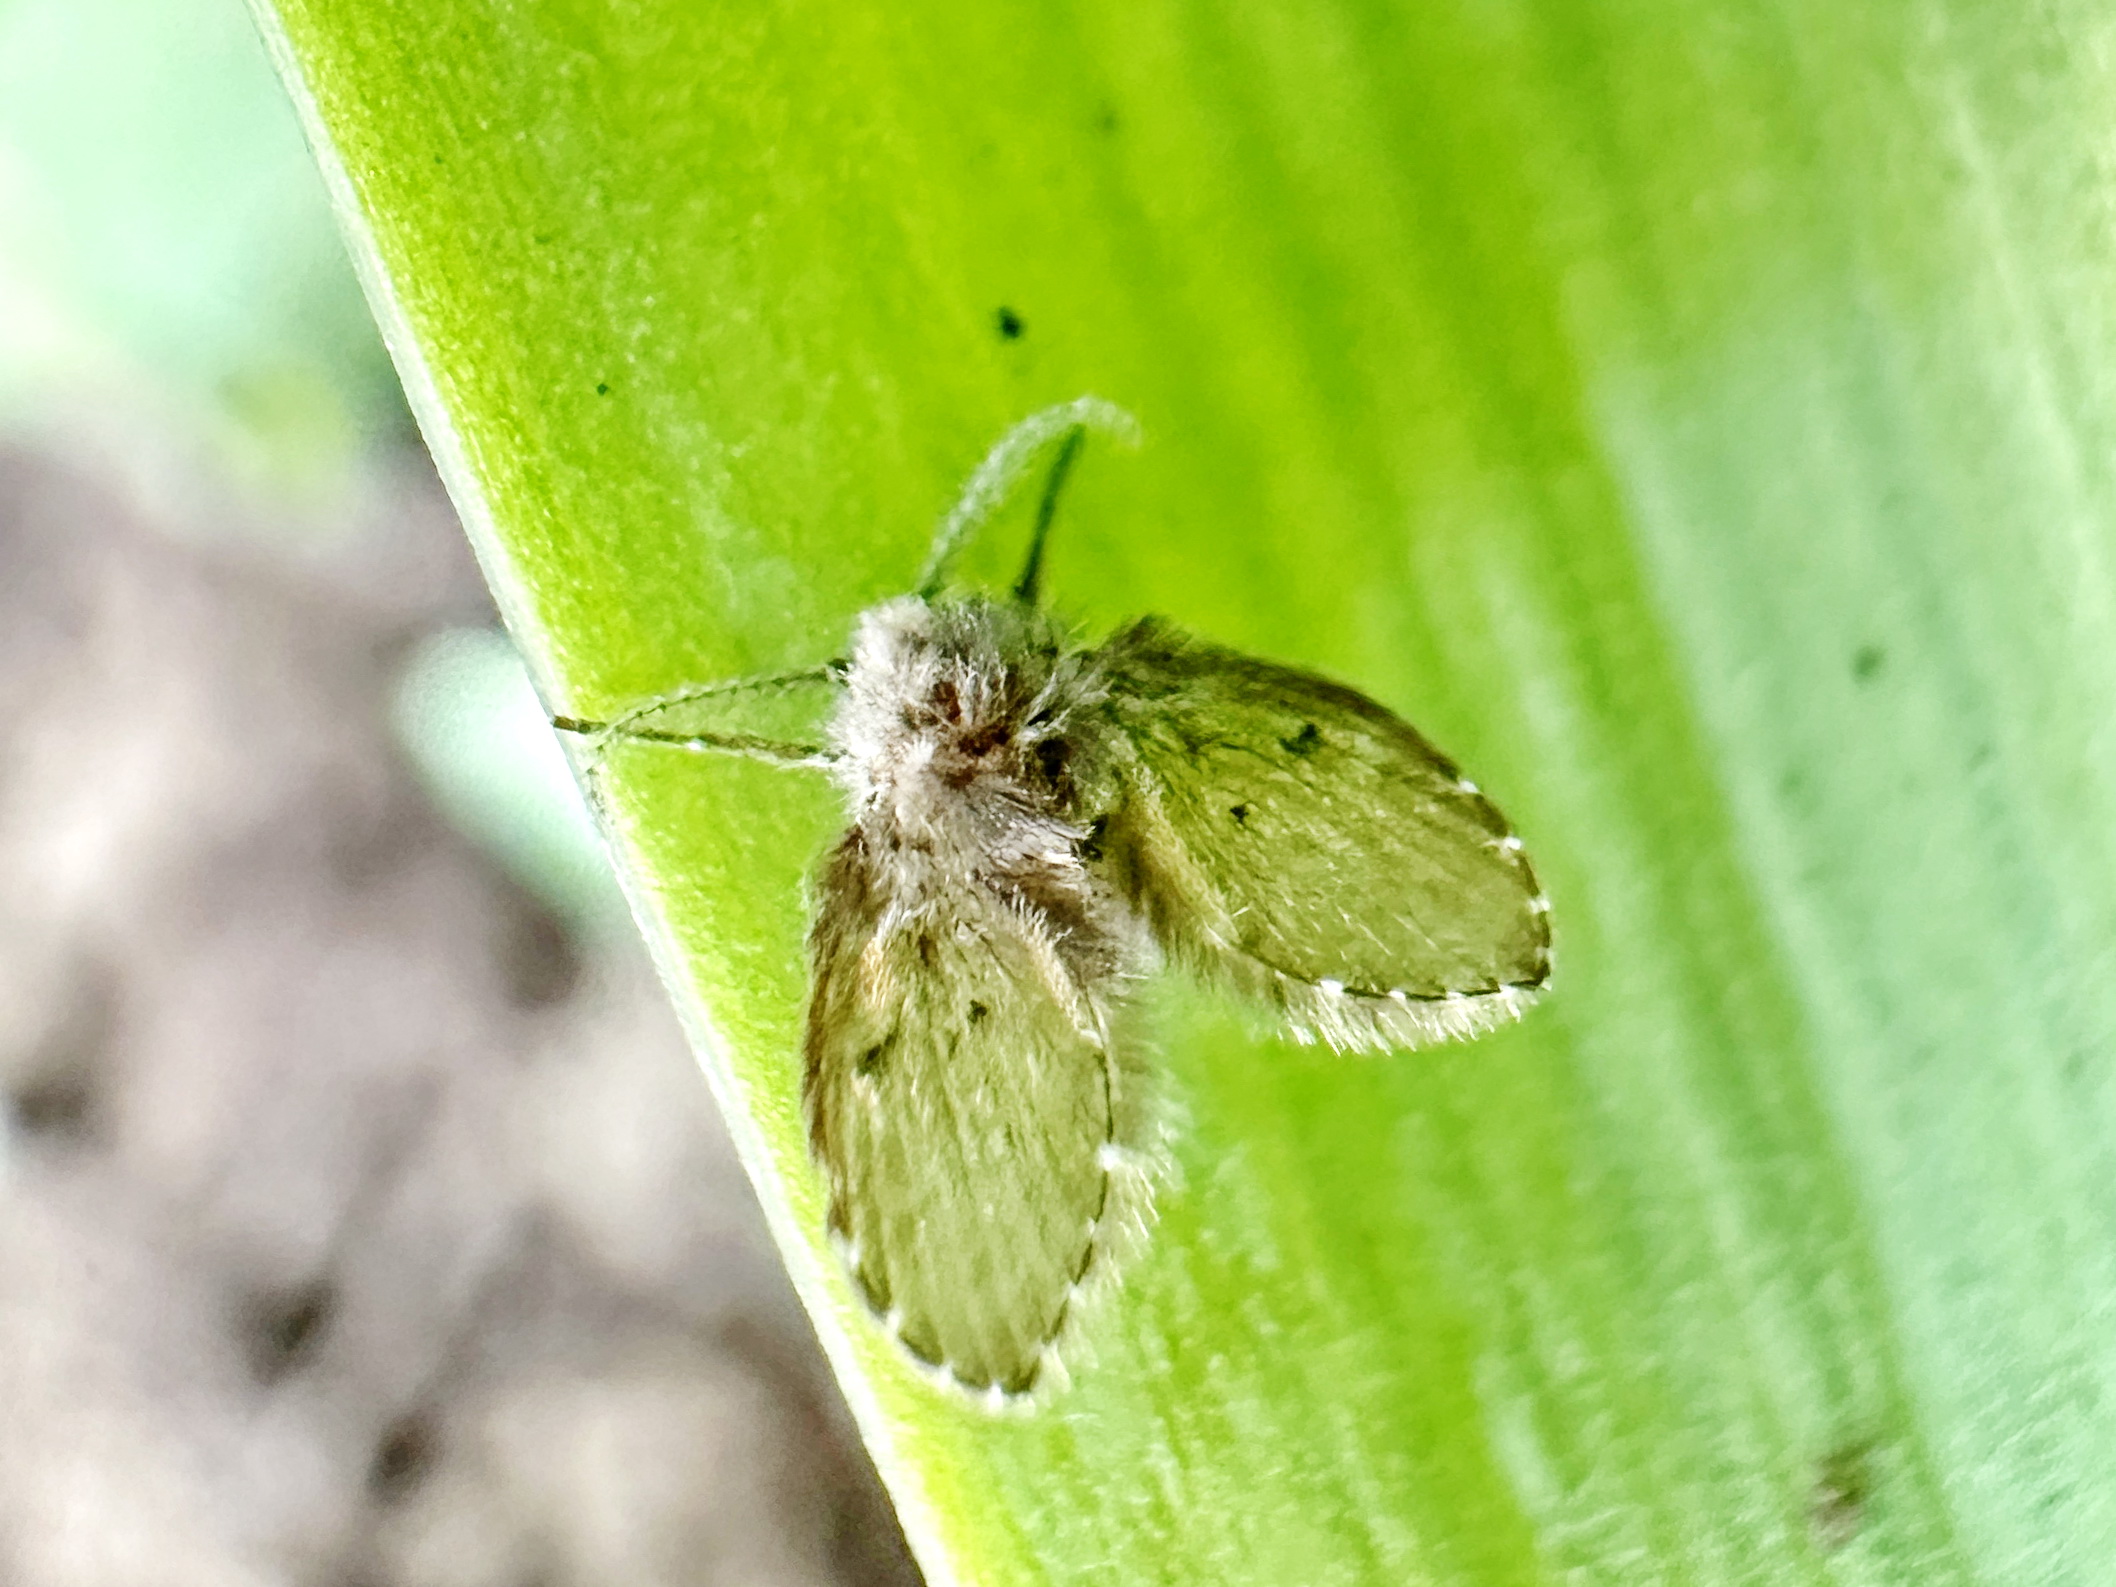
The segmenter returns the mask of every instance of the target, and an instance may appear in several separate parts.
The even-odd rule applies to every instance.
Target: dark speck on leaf
[[[607,383],[598,382],[595,389],[598,395],[607,395],[611,388]]]
[[[1862,683],[1873,680],[1885,666],[1886,654],[1881,647],[1874,645],[1865,645],[1856,650],[1852,664],[1853,676]]]
[[[1245,804],[1238,804],[1230,808],[1230,814],[1238,825],[1245,825],[1249,814],[1249,806]]]
[[[1825,1552],[1833,1552],[1851,1542],[1862,1528],[1876,1484],[1872,1467],[1873,1445],[1862,1441],[1833,1449],[1817,1463],[1815,1479],[1809,1495],[1808,1517],[1815,1541]]]
[[[1019,340],[1025,332],[1025,323],[1019,314],[1010,307],[1003,306],[997,310],[995,318],[996,327],[1001,337],[1007,340]]]

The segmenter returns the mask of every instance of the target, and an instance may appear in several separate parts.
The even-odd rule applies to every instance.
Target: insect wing
[[[1108,835],[1116,868],[1165,947],[1206,974],[1278,1005],[1295,1035],[1343,1048],[1390,1049],[1475,1033],[1516,1015],[1549,975],[1548,906],[1506,821],[1416,730],[1364,695],[1314,676],[1194,641],[1151,618],[1115,638],[1103,653],[1111,709],[1136,756]]]
[[[864,1297],[912,1354],[972,1389],[1018,1394],[1034,1389],[1096,1252],[1113,1194],[1109,1146],[1116,1131],[1115,1078],[1104,1017],[1070,978],[1039,918],[968,877],[941,882],[913,910],[883,902],[866,838],[855,828],[826,866],[812,947],[813,979],[806,1043],[805,1097],[812,1145],[830,1183],[830,1221]]]

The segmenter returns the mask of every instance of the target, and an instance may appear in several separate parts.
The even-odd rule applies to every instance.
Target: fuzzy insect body
[[[846,793],[851,825],[820,868],[812,929],[803,1093],[811,1146],[829,1184],[829,1219],[860,1293],[908,1352],[958,1385],[1002,1402],[1054,1384],[1084,1289],[1107,1277],[1149,1223],[1156,1146],[1140,1044],[1126,1015],[1130,990],[1164,960],[1274,1009],[1292,1035],[1347,1050],[1393,1050],[1481,1032],[1519,1014],[1550,976],[1549,912],[1521,846],[1495,808],[1410,726],[1354,689],[1196,640],[1160,619],[1139,620],[1096,648],[1079,648],[1033,603],[1043,540],[1083,428],[1129,421],[1085,398],[1026,420],[988,458],[938,540],[924,588],[862,614],[822,753],[787,746],[776,758],[828,765]],[[1040,449],[1064,438],[1015,600],[941,595],[947,555]],[[755,739],[657,729],[654,720],[711,690],[654,700],[608,724],[559,725],[709,751],[768,753]]]
[[[1025,1394],[1046,1375],[1082,1285],[1145,1214],[1145,1183],[1131,1159],[1142,1127],[1137,1075],[1121,1067],[1119,1022],[1125,985],[1152,966],[1152,945],[1126,899],[1088,860],[1080,778],[1107,738],[1093,669],[1034,611],[982,602],[937,605],[907,596],[863,616],[831,736],[853,823],[822,869],[810,942],[812,985],[805,1041],[804,1098],[812,1146],[830,1181],[830,1220],[861,1293],[913,1355],[973,1389]]]

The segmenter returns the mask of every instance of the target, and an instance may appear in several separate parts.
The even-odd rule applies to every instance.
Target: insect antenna
[[[1014,598],[1023,605],[1034,606],[1038,601],[1044,550],[1062,489],[1085,440],[1085,426],[1076,425],[1068,432],[1047,478],[1024,567],[1013,591]]]
[[[1038,453],[1058,438],[1068,437],[1067,446],[1075,449],[1083,431],[1094,429],[1133,446],[1139,441],[1139,426],[1128,412],[1100,398],[1085,396],[1033,413],[1007,432],[980,463],[937,531],[915,594],[931,601],[944,587],[953,558],[964,542],[1004,504]],[[1048,509],[1055,511],[1055,495],[1047,495]],[[1061,477],[1067,464],[1061,464],[1053,475]],[[1033,552],[1030,571],[1023,578],[1030,578],[1035,565]],[[1039,525],[1039,542],[1047,521]]]
[[[596,753],[611,739],[661,744],[701,753],[723,753],[785,766],[827,766],[833,763],[830,753],[820,745],[774,739],[766,735],[656,727],[648,719],[686,705],[748,693],[783,693],[805,684],[842,683],[848,663],[834,660],[814,667],[685,688],[641,702],[604,722],[561,714],[551,717],[553,728],[597,740]]]
[[[824,746],[772,739],[758,735],[735,733],[689,732],[649,728],[561,716],[550,718],[554,729],[605,742],[612,738],[670,746],[700,753],[722,753],[783,766],[830,767],[837,760]]]

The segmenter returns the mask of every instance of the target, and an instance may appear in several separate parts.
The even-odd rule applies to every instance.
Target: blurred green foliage
[[[0,427],[32,426],[70,405],[126,404],[146,421],[210,444],[223,462],[271,491],[337,485],[366,437],[401,422],[399,390],[352,273],[297,122],[240,0],[8,0],[0,6]]]
[[[184,459],[217,489],[237,487],[249,510],[221,517],[267,535],[338,522],[386,442],[411,439],[400,388],[366,304],[296,115],[241,0],[0,0],[0,434],[47,434],[108,460],[142,449]],[[557,906],[586,923],[608,921],[614,892],[517,660],[499,634],[471,629],[440,635],[409,658],[397,718],[409,751],[444,809]],[[185,468],[146,477],[189,502]],[[179,504],[172,517],[190,530],[198,516]]]

